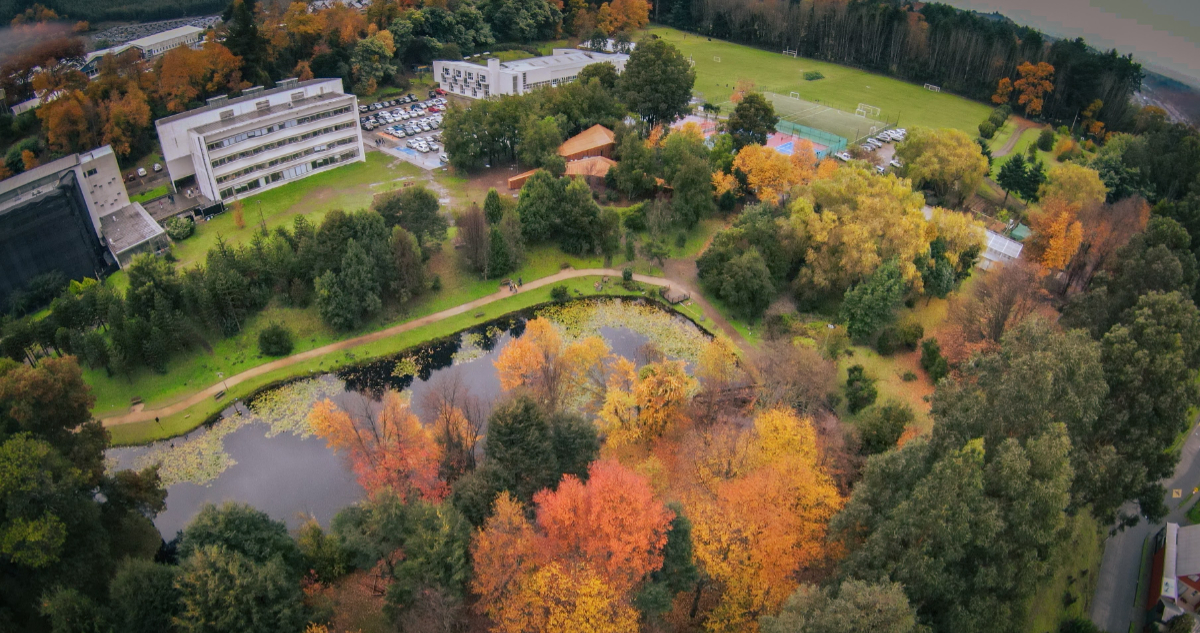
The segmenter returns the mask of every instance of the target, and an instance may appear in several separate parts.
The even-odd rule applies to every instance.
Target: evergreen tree
[[[496,224],[500,222],[504,212],[500,196],[494,187],[489,189],[485,199],[484,208],[484,213],[489,224]]]
[[[1027,168],[1024,155],[1015,152],[1001,167],[996,179],[998,184],[1005,190],[1005,197],[1002,205],[1006,203],[1010,192],[1015,191],[1019,193],[1026,190]]]
[[[233,0],[223,16],[224,23],[229,24],[227,36],[223,43],[228,50],[241,59],[241,77],[253,85],[266,86],[271,80],[266,71],[269,66],[269,44],[264,36],[259,31],[256,13],[257,0]]]
[[[735,151],[745,146],[751,144],[766,145],[768,135],[775,132],[775,127],[779,120],[771,103],[761,93],[751,92],[744,95],[725,124],[725,129],[733,138]]]
[[[840,311],[840,317],[846,324],[847,332],[852,338],[862,341],[868,339],[893,320],[895,311],[902,304],[905,287],[898,264],[895,260],[891,260],[878,268],[868,280],[855,286],[845,294]]]

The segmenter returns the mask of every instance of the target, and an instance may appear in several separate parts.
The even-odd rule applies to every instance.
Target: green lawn
[[[1018,139],[1010,154],[993,161],[992,169],[990,174],[993,179],[997,176],[1002,165],[1013,154],[1020,153],[1025,154],[1030,145],[1035,144],[1043,128],[1035,127],[1024,131]],[[1037,155],[1042,161],[1048,171],[1054,167],[1060,164],[1053,154],[1039,149]],[[1001,145],[992,145],[993,149],[999,148]],[[1056,135],[1056,143],[1058,138]]]
[[[686,33],[668,28],[654,28],[647,31],[673,43],[684,55],[694,58],[697,76],[694,91],[711,103],[726,102],[739,79],[753,80],[759,89],[786,95],[793,91],[799,92],[802,99],[824,103],[853,113],[861,102],[882,108],[880,117],[892,121],[899,117],[899,126],[954,127],[974,136],[978,134],[978,126],[992,110],[989,106],[947,93],[933,93],[918,85],[852,68],[805,58],[795,59],[781,55],[779,51],[767,51]],[[826,78],[816,81],[804,81],[803,72],[820,71]]]
[[[1017,129],[1016,124],[1010,117],[1001,128],[996,131],[992,139],[985,139],[992,151],[996,152],[1005,146]]]
[[[231,244],[248,242],[260,224],[260,213],[268,228],[291,224],[295,215],[304,215],[317,225],[327,212],[334,209],[350,211],[368,207],[374,194],[399,186],[399,181],[417,179],[421,173],[418,167],[380,152],[367,152],[366,162],[358,162],[325,172],[243,199],[245,228],[237,230],[231,210],[205,222],[197,223],[195,235],[175,245],[174,251],[181,268],[203,262],[206,254],[215,244],[218,234]]]
[[[1084,509],[1079,515],[1068,519],[1069,537],[1051,560],[1052,574],[1043,580],[1030,603],[1028,624],[1023,629],[1032,633],[1055,633],[1063,621],[1077,617],[1089,617],[1090,605],[1103,551],[1104,533],[1094,518]]]
[[[236,399],[245,397],[262,386],[295,376],[332,371],[342,366],[398,352],[428,340],[445,336],[504,314],[549,301],[551,287],[545,287],[523,292],[482,307],[475,313],[458,315],[382,340],[347,351],[338,352],[275,371],[231,387],[226,397],[219,402],[207,401],[186,411],[163,419],[157,424],[153,422],[127,424],[109,427],[113,443],[117,445],[140,444],[185,433],[199,425],[208,417],[230,405]],[[576,297],[594,294],[593,285],[597,279],[593,277],[582,277],[564,282]],[[620,286],[612,286],[612,294],[635,294],[622,290]],[[208,386],[217,380],[214,374],[204,382],[203,386]],[[316,346],[308,343],[307,350]]]
[[[168,185],[166,184],[160,186],[136,195],[130,196],[129,198],[131,202],[144,202],[156,199],[165,195],[168,193]]]

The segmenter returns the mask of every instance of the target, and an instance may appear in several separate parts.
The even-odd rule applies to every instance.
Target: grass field
[[[1028,624],[1023,629],[1032,633],[1055,633],[1063,621],[1076,617],[1088,617],[1103,551],[1104,534],[1094,518],[1085,510],[1074,517],[1067,518],[1070,534],[1063,547],[1057,550],[1051,561],[1053,571],[1049,577],[1043,580],[1030,603]]]
[[[985,119],[991,110],[989,106],[947,93],[933,93],[918,85],[844,66],[803,58],[796,59],[781,55],[779,51],[767,51],[698,36],[667,28],[654,28],[647,31],[673,43],[684,55],[694,59],[697,77],[694,91],[713,104],[727,101],[737,81],[742,78],[754,81],[759,89],[786,95],[793,91],[799,92],[803,99],[833,106],[853,113],[860,102],[881,108],[881,117],[889,121],[899,120],[899,126],[954,127],[976,136],[978,124]],[[820,71],[826,78],[814,81],[803,80],[803,72]]]
[[[338,352],[275,371],[231,387],[226,397],[220,402],[208,401],[175,415],[164,418],[158,423],[150,422],[128,424],[108,427],[115,445],[141,444],[182,434],[196,427],[208,417],[231,405],[235,399],[244,398],[262,386],[294,376],[331,371],[342,366],[398,352],[428,340],[445,336],[504,314],[549,301],[551,287],[544,287],[523,292],[484,306],[475,313],[458,315],[347,351]],[[594,294],[593,285],[598,278],[583,277],[564,282],[575,297]],[[619,286],[613,286],[613,292],[605,294],[639,294],[622,290]],[[217,380],[214,375],[203,384],[207,387]],[[316,346],[309,344],[307,350]]]
[[[203,262],[205,255],[215,245],[218,234],[231,243],[248,242],[260,224],[260,212],[268,228],[291,224],[295,215],[304,215],[316,225],[328,211],[335,209],[350,211],[367,207],[375,194],[398,186],[400,181],[416,179],[421,173],[418,167],[379,152],[368,152],[365,162],[354,163],[322,173],[243,199],[245,228],[236,228],[232,212],[224,213],[207,222],[198,222],[194,236],[176,244],[174,251],[181,268]]]
[[[1029,128],[1023,132],[1016,142],[1010,155],[1018,153],[1024,154],[1028,150],[1029,146],[1035,144],[1041,132],[1041,128]],[[1051,152],[1043,151],[1039,149],[1036,156],[1040,158],[1048,171],[1060,163]],[[993,163],[990,176],[994,179],[998,174],[1003,163],[1007,161],[1007,156],[996,159]],[[992,144],[993,149],[1000,147],[1000,144]]]
[[[130,202],[144,202],[156,199],[165,195],[168,193],[168,185],[165,184],[136,195],[129,196]]]

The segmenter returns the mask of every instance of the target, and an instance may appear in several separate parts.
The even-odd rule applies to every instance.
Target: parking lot
[[[360,125],[364,132],[364,142],[370,147],[374,147],[428,170],[439,168],[447,162],[441,140],[440,126],[447,101],[432,90],[428,99],[421,100],[411,93],[397,99],[359,105]]]
[[[906,130],[902,128],[894,130],[886,130],[873,137],[864,138],[856,147],[835,154],[834,157],[843,161],[848,161],[852,159],[851,150],[857,150],[865,153],[870,161],[876,165],[876,171],[881,174],[899,169],[901,164],[895,157],[896,144],[902,142],[906,139]]]

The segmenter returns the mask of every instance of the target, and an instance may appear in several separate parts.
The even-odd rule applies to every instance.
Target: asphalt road
[[[1157,533],[1164,523],[1149,524],[1144,520],[1137,525],[1109,538],[1106,542],[1091,611],[1091,620],[1102,629],[1110,633],[1127,633],[1136,616],[1140,627],[1145,595],[1136,596],[1143,544],[1147,538]],[[1194,427],[1181,450],[1180,460],[1171,479],[1163,482],[1167,490],[1165,501],[1171,511],[1164,522],[1186,523],[1185,512],[1189,504],[1184,504],[1194,487],[1200,486],[1200,460],[1196,459],[1200,449],[1200,428]],[[1172,496],[1175,489],[1181,490],[1179,499]],[[1143,585],[1142,594],[1147,589]]]

